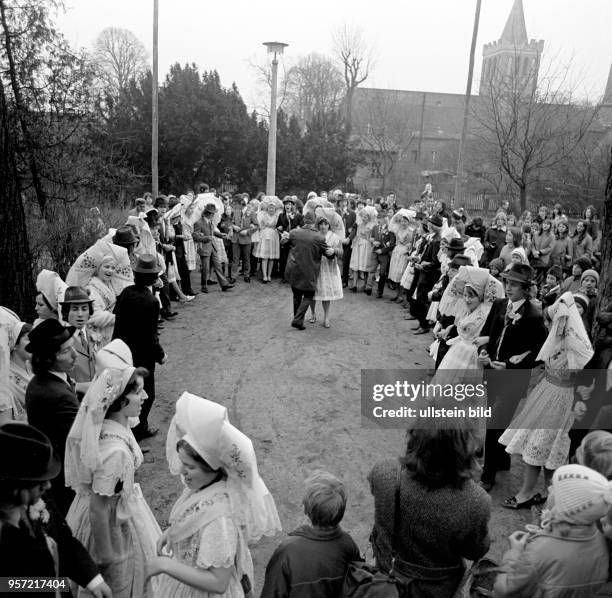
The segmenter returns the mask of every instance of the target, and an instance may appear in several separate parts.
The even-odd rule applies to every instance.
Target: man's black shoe
[[[175,318],[178,314],[178,312],[173,312],[168,310],[164,310],[166,311],[161,312],[162,317],[167,320],[169,320]]]
[[[306,327],[302,324],[298,324],[298,323],[293,322],[292,321],[291,326],[299,330],[305,330]]]
[[[372,295],[372,289],[365,289],[365,294],[369,296]]]
[[[206,294],[210,292],[209,291],[208,288],[202,287],[201,290],[201,292]]]
[[[250,283],[250,278],[249,276],[245,276],[244,278],[244,282],[249,283]]]
[[[222,286],[221,289],[224,292],[232,290],[234,287],[234,285],[228,284],[230,285]]]
[[[208,279],[207,284],[212,285],[218,284],[217,283],[217,281],[213,280],[209,280]]]

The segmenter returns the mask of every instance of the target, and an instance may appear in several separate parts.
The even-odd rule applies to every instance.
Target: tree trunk
[[[26,225],[26,221],[12,143],[8,109],[3,85],[0,78],[0,230],[4,231],[0,237],[0,253],[4,260],[0,282],[0,304],[13,310],[22,318],[28,320],[34,315],[33,310],[35,294],[35,287],[33,279],[31,258]]]
[[[520,193],[520,209],[521,215],[526,209],[527,211],[527,193],[526,186],[521,186],[519,187]]]
[[[603,311],[612,311],[612,147],[611,152],[610,166],[604,196],[604,207],[601,222],[602,235],[601,240],[601,259],[599,291],[595,313],[597,314]],[[599,332],[599,325],[595,321],[593,329],[593,339],[597,339]]]

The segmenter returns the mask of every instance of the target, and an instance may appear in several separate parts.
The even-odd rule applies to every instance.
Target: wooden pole
[[[454,193],[455,203],[461,201],[462,183],[464,167],[464,153],[468,127],[469,107],[471,96],[476,44],[478,32],[480,11],[481,7],[481,0],[477,0],[476,7],[470,52],[468,76],[464,106],[464,112],[462,132],[459,148]]]
[[[268,148],[267,172],[266,195],[271,196],[275,196],[276,160],[276,145],[277,123],[277,78],[278,62],[276,52],[274,52],[274,56],[272,64],[271,99]]]
[[[153,38],[153,64],[152,105],[152,152],[151,156],[152,180],[152,192],[154,200],[158,196],[159,192],[158,173],[158,0],[154,0]]]

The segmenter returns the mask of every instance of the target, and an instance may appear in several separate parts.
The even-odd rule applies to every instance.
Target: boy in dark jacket
[[[342,482],[328,472],[316,471],[306,481],[306,492],[303,502],[304,510],[313,525],[303,525],[292,531],[274,552],[267,566],[261,598],[335,598],[340,595],[344,579],[349,562],[361,560],[358,548],[350,535],[343,531],[339,525],[343,517],[346,505],[346,494]]]

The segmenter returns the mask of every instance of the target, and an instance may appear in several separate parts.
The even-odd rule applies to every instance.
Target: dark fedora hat
[[[115,234],[112,239],[112,243],[120,246],[127,247],[136,244],[138,241],[136,236],[133,231],[132,227],[128,225],[123,225],[116,230]]]
[[[208,213],[213,214],[217,212],[217,206],[213,203],[207,203],[204,209],[204,213]]]
[[[35,482],[51,480],[59,474],[61,468],[61,464],[54,454],[52,445],[48,437],[36,428],[23,422],[8,422],[0,427],[0,454],[5,456],[0,461],[0,480],[29,481]]]
[[[442,227],[443,225],[443,221],[442,217],[438,214],[435,214],[428,218],[428,222],[437,227]]]
[[[465,249],[464,241],[460,238],[453,238],[448,242],[447,249],[453,251],[461,251]]]
[[[470,257],[463,254],[458,254],[460,255],[455,255],[449,264],[449,268],[458,269],[462,266],[468,266],[472,264]]]
[[[157,262],[156,256],[149,254],[143,254],[138,257],[138,260],[136,264],[133,268],[133,272],[137,273],[150,274],[158,274],[161,270]]]
[[[58,303],[61,305],[68,304],[89,303],[93,303],[93,299],[91,298],[88,290],[82,287],[78,286],[71,286],[66,288],[63,300]]]
[[[513,263],[508,271],[502,272],[501,277],[506,280],[518,282],[524,284],[529,284],[533,277],[533,271],[532,267],[526,264],[517,263]]]
[[[46,319],[32,329],[28,336],[29,343],[26,347],[26,351],[33,353],[52,352],[56,350],[74,335],[76,328],[72,326],[65,326],[55,319]]]

